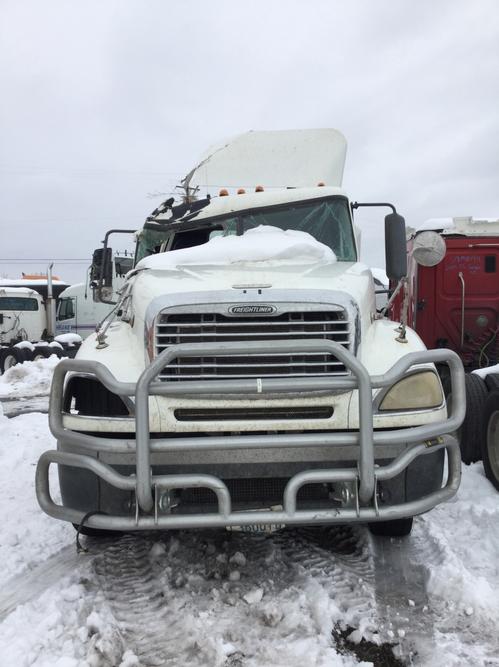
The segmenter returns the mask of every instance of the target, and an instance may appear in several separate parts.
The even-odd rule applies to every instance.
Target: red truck
[[[467,411],[460,433],[462,460],[468,464],[482,459],[487,477],[499,491],[499,220],[479,219],[468,217],[432,219],[409,234],[407,245],[408,251],[408,277],[396,286],[391,308],[392,319],[414,328],[428,348],[448,348],[459,354],[467,371],[466,379]],[[441,379],[445,390],[447,386],[446,372],[442,369]]]

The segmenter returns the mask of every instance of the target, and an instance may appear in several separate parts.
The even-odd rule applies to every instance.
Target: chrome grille
[[[275,316],[264,315],[260,316],[236,317],[215,313],[186,313],[164,312],[159,315],[156,324],[156,356],[172,345],[187,343],[197,343],[300,340],[320,339],[334,341],[349,349],[352,338],[351,325],[343,308],[333,310],[311,311],[307,310],[286,312]],[[267,378],[329,376],[349,374],[343,363],[331,354],[310,352],[297,354],[277,353],[268,354],[252,353],[200,357],[178,358],[167,365],[159,375],[160,380],[187,380],[231,378],[238,379],[261,377]]]

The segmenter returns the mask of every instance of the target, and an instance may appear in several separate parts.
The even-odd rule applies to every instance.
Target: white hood
[[[357,262],[338,262],[333,251],[305,232],[262,226],[249,230],[242,236],[216,237],[200,246],[149,256],[137,264],[133,290],[136,314],[149,325],[160,310],[172,306],[214,303],[248,302],[265,300],[274,301],[306,302],[312,300],[332,304],[338,300],[352,302],[367,316],[373,307],[372,277],[368,268]],[[145,312],[140,312],[143,304],[148,304]]]
[[[371,274],[367,266],[359,263],[334,261],[311,264],[291,264],[284,262],[262,263],[258,266],[193,265],[169,269],[149,269],[141,271],[133,278],[134,282],[133,292],[136,316],[149,325],[160,310],[169,306],[213,303],[272,302],[276,301],[305,302],[314,301],[333,304],[339,302],[338,295],[342,295],[341,301],[354,304],[361,317],[368,320],[374,306],[374,294]]]

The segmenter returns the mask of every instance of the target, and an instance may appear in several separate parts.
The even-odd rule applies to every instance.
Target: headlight
[[[393,411],[423,409],[436,408],[442,405],[443,401],[443,396],[440,382],[437,375],[433,372],[429,371],[425,371],[412,374],[404,378],[391,387],[384,396],[379,407],[379,411]]]

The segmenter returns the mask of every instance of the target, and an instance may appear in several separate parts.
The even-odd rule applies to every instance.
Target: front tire
[[[483,464],[486,476],[499,492],[499,391],[495,390],[487,398],[485,405],[483,414],[484,418],[484,431],[482,441],[482,454]]]
[[[462,461],[466,464],[470,464],[480,460],[482,451],[483,441],[482,432],[483,434],[483,407],[488,395],[487,387],[484,381],[480,376],[471,373],[465,375],[466,401],[466,415],[462,425],[459,431],[459,437]]]
[[[382,521],[369,523],[369,529],[372,535],[386,537],[403,537],[407,536],[411,533],[413,525],[413,517],[409,517],[407,518],[399,519],[388,521]]]
[[[48,358],[55,353],[50,346],[46,345],[47,346],[37,346],[33,354],[33,360],[35,361],[44,359]]]

